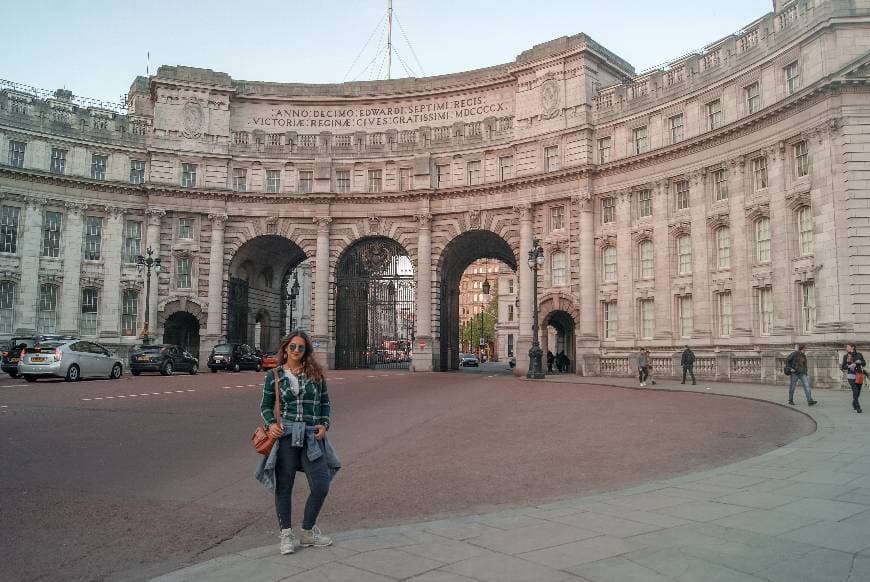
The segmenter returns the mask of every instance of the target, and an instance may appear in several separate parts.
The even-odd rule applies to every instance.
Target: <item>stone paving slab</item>
[[[802,582],[859,582],[870,578],[870,415],[855,415],[850,408],[850,391],[818,391],[816,408],[795,407],[816,420],[817,432],[754,458],[711,469],[614,491],[491,513],[377,529],[335,533],[335,545],[328,548],[304,548],[289,556],[279,556],[277,544],[230,554],[156,578],[162,582],[205,580],[367,582],[415,581],[420,582],[579,582]],[[665,380],[649,390],[670,389],[746,397],[782,404],[786,387],[701,382],[691,389]],[[632,380],[617,378],[588,378],[566,375],[547,380],[568,383],[636,387]]]

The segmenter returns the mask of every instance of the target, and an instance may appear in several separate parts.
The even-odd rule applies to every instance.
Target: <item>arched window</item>
[[[57,285],[47,284],[40,285],[38,317],[38,333],[56,333],[57,323],[58,289]]]
[[[676,238],[677,262],[677,270],[680,275],[692,273],[692,248],[690,236],[684,234]]]
[[[603,261],[603,280],[607,282],[616,281],[617,255],[615,246],[609,246],[604,248],[602,253]]]
[[[650,278],[654,276],[654,256],[653,243],[648,240],[640,242],[638,250],[639,255],[640,277],[643,278]]]
[[[730,231],[728,227],[722,227],[716,230],[717,267],[720,269],[726,269],[730,268],[730,253],[731,249],[730,242]]]
[[[800,250],[800,254],[804,256],[813,254],[814,250],[813,245],[813,219],[811,207],[805,206],[798,209],[798,223]]]
[[[0,281],[0,334],[13,334],[13,329],[15,283],[10,281]]]
[[[757,262],[770,262],[770,243],[771,239],[770,232],[770,221],[768,217],[760,217],[755,223],[756,257]]]
[[[567,260],[564,252],[555,252],[550,256],[551,264],[551,282],[553,286],[565,286],[567,283]]]

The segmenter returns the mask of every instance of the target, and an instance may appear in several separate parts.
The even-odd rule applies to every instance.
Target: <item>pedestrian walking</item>
[[[864,378],[864,369],[866,365],[865,359],[861,353],[857,351],[854,343],[848,343],[846,346],[846,353],[843,357],[841,364],[841,368],[845,373],[852,391],[852,406],[856,413],[863,413],[859,401],[862,386]]]
[[[653,362],[651,352],[648,348],[644,350],[646,358],[647,363],[646,374],[646,383],[656,385],[656,381],[652,378],[653,366]]]
[[[695,360],[695,355],[687,344],[681,356],[682,378],[681,384],[685,384],[687,375],[687,373],[691,376],[692,384],[696,386],[696,379],[693,371],[693,367]]]
[[[310,492],[304,510],[301,532],[298,541],[301,547],[322,547],[332,545],[332,540],[321,532],[317,525],[317,519],[329,491],[334,465],[329,460],[331,449],[326,440],[327,431],[330,427],[331,404],[323,371],[313,355],[311,341],[305,332],[295,331],[281,339],[279,351],[279,366],[276,374],[271,371],[266,374],[261,403],[261,412],[268,434],[276,439],[270,458],[274,457],[274,483],[276,512],[280,530],[280,554],[290,554],[294,552],[297,540],[291,527],[291,508],[292,492],[297,471],[303,471],[307,478]],[[280,395],[280,418],[275,417],[276,388]]]
[[[553,352],[548,349],[546,359],[547,357],[547,363],[548,373],[553,373],[553,366],[555,358]]]
[[[638,373],[639,383],[640,387],[645,387],[646,380],[648,376],[648,358],[645,350],[642,347],[635,356]]]
[[[801,382],[808,405],[812,406],[818,403],[812,398],[812,392],[808,376],[808,365],[805,353],[806,344],[799,344],[798,349],[790,354],[786,361],[785,368],[789,373],[790,378],[789,385],[788,404],[794,405],[794,393],[797,382]]]
[[[569,358],[568,358],[565,353],[563,349],[556,357],[556,363],[558,371],[561,373],[567,372],[570,362]]]

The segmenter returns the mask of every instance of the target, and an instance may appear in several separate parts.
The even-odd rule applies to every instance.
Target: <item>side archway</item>
[[[579,315],[572,300],[561,294],[543,296],[540,304],[542,339],[542,349],[545,355],[545,362],[548,351],[553,353],[554,357],[552,371],[573,373],[577,370],[576,361],[577,354],[576,347],[576,325]],[[550,369],[549,363],[547,367],[549,373]]]

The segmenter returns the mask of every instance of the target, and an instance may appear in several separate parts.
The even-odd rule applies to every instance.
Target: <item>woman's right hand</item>
[[[270,425],[268,432],[269,436],[275,439],[280,439],[283,435],[283,425],[277,422]]]

